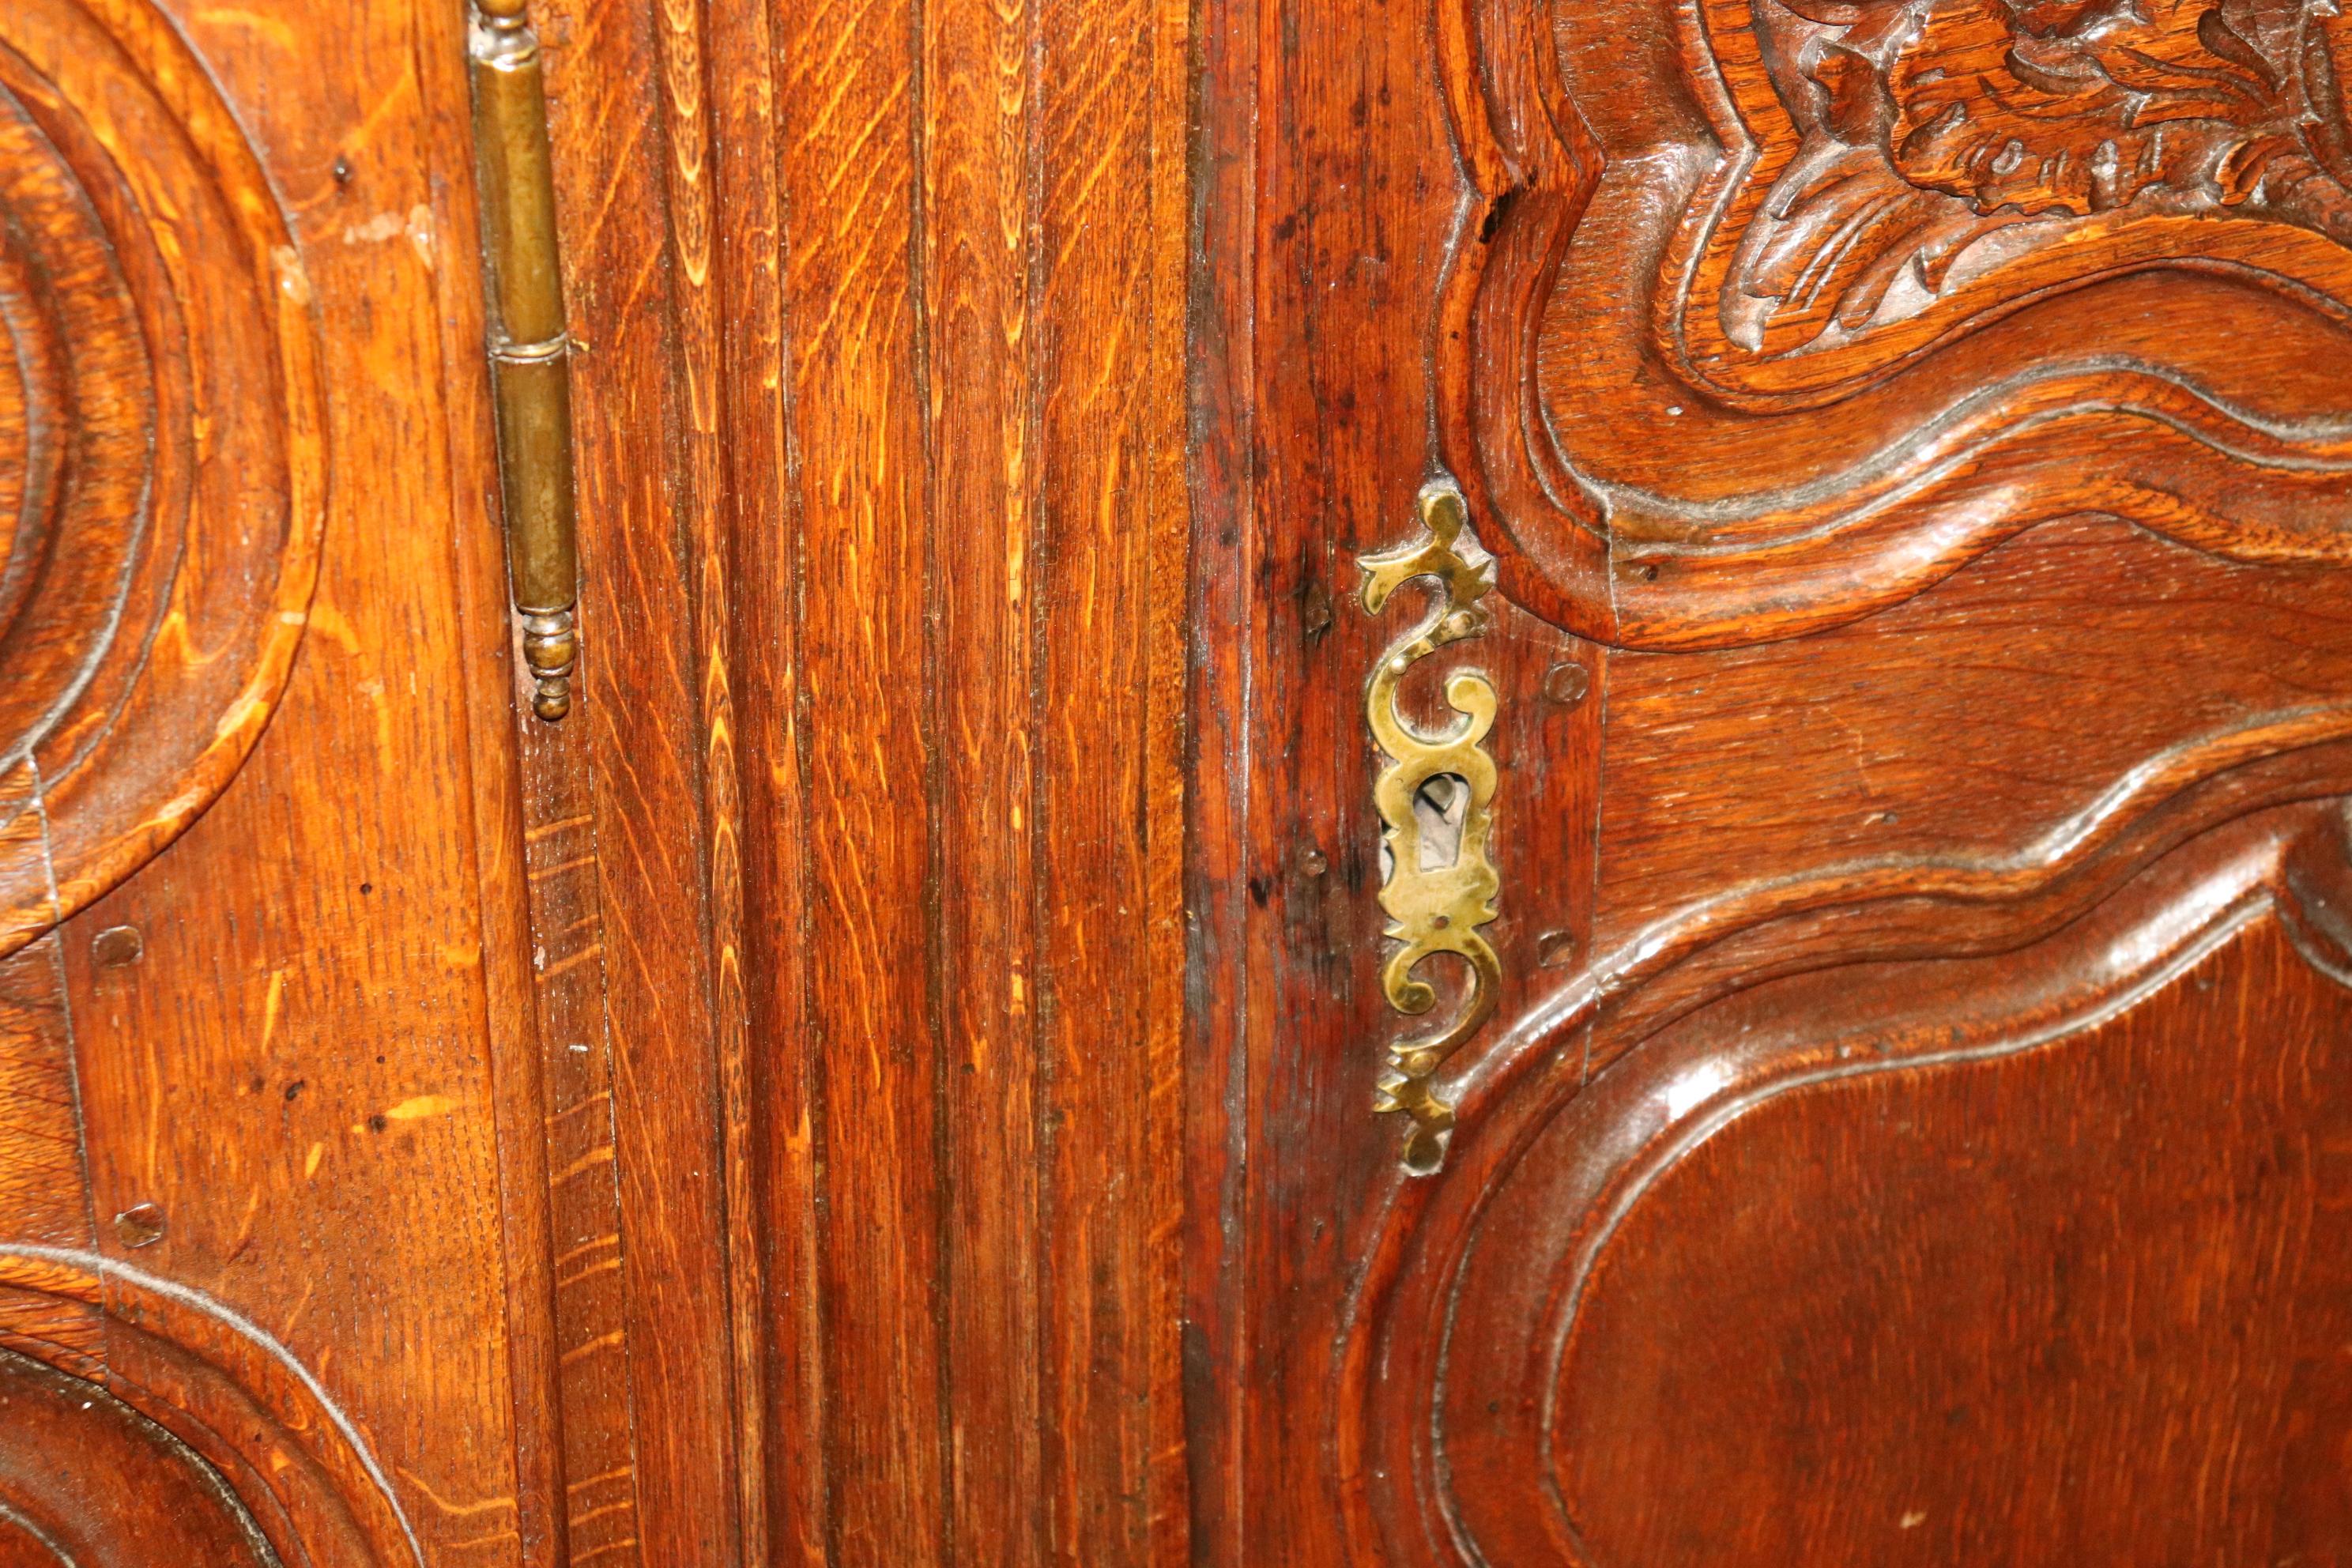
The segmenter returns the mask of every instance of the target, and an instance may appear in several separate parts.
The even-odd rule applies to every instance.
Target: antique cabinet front
[[[1445,1565],[1450,1568],[2333,1563],[2352,1544],[2352,27],[2327,0],[551,0],[13,1],[0,33],[0,1563]]]
[[[1639,1565],[2335,1562],[2351,1549],[2352,889],[2342,793],[2352,786],[2352,132],[2345,90],[2352,33],[2332,6],[2239,0],[2044,5],[2002,0],[1296,0],[1207,8],[1199,559],[1196,980],[1193,1280],[1195,1544],[1215,1562]]]

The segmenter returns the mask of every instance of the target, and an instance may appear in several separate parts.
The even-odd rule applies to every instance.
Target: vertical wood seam
[[[1605,802],[1609,747],[1608,706],[1611,680],[1615,663],[1612,649],[1602,645],[1594,649],[1598,668],[1591,698],[1595,705],[1595,731],[1592,791],[1595,803],[1589,855],[1592,910],[1598,910],[1602,879],[1601,861],[1603,813],[1599,803]],[[1582,1039],[1579,1047],[1579,1081],[1589,1083],[1591,1072],[1591,1050],[1594,1030],[1591,1019],[1581,1027]],[[1589,950],[1592,939],[1594,916],[1588,915],[1585,931],[1577,934],[1579,945]]]
[[[523,751],[531,742],[520,703],[482,700],[514,689],[511,651],[495,677],[464,681],[467,743],[456,762],[465,780],[476,932],[481,956],[480,995],[486,1075],[494,1107],[491,1121],[506,1324],[515,1525],[522,1562],[559,1568],[569,1561],[563,1375],[556,1344],[561,1319],[547,1145],[547,1033],[536,985],[520,952],[499,955],[502,939],[530,943],[536,933],[529,858]],[[512,642],[510,581],[501,569],[484,603],[479,572],[467,570],[467,523],[503,524],[467,501],[469,456],[503,461],[481,405],[463,403],[463,386],[488,395],[490,373],[478,355],[453,355],[453,331],[467,331],[478,344],[490,342],[492,324],[478,271],[435,267],[434,292],[448,301],[444,330],[430,340],[436,381],[444,386],[450,532],[446,554],[462,624],[492,627],[493,647]],[[468,0],[446,0],[419,12],[410,48],[418,82],[454,79],[468,142],[461,160],[461,208],[450,237],[479,268],[485,251],[468,58],[474,14]],[[427,174],[436,198],[453,187],[437,166]],[[454,68],[446,79],[431,68],[436,51]],[[497,815],[486,815],[485,788],[498,792]],[[482,379],[459,378],[459,365],[474,366]],[[506,565],[501,540],[493,569]],[[446,31],[422,25],[437,16]]]
[[[791,728],[798,801],[807,802],[814,786],[813,702],[806,664],[808,588],[806,499],[801,486],[804,463],[798,382],[793,374],[797,341],[791,283],[795,211],[793,183],[782,169],[790,132],[777,102],[787,81],[780,77],[771,108],[779,274],[778,396],[781,411],[793,651]],[[838,1444],[831,1382],[831,1305],[824,1286],[824,1260],[833,1246],[831,1208],[824,1188],[830,1163],[829,1071],[818,1037],[815,988],[803,983],[797,993],[799,1035],[789,1046],[802,1056],[807,1076],[806,1125],[810,1145],[813,1243],[808,1286],[815,1352],[812,1383],[820,1406],[813,1419],[818,1440],[816,1490],[821,1517],[815,1524],[826,1564],[839,1561]],[[814,871],[806,846],[805,815],[795,824],[793,865],[798,921],[793,938],[804,955],[815,952]],[[772,41],[784,37],[776,7],[792,0],[757,0],[764,8]]]
[[[1055,1562],[1067,1533],[1058,1481],[1059,1430],[1045,1413],[1058,1407],[1059,1367],[1052,1353],[1056,1275],[1050,1238],[1060,1233],[1060,1194],[1053,1181],[1057,1064],[1049,1042],[1057,1004],[1051,913],[1055,877],[1051,847],[1048,718],[1053,666],[1048,587],[1055,540],[1046,478],[1044,278],[1041,267],[1046,183],[1044,125],[1047,50],[1043,0],[1033,0],[1025,6],[1028,37],[1023,151],[1024,155],[1022,275],[1024,316],[1023,405],[1027,540],[1025,596],[1029,646],[1027,811],[1030,845],[1031,1005],[1026,1022],[1032,1079],[1030,1156],[1036,1185],[1031,1266],[1034,1285],[1030,1352],[1037,1373],[1036,1451],[1047,1502],[1034,1514],[1039,1563]]]
[[[1154,392],[1152,425],[1158,453],[1150,462],[1150,537],[1147,547],[1148,602],[1151,606],[1143,787],[1147,862],[1145,889],[1148,1076],[1143,1143],[1150,1222],[1146,1236],[1151,1408],[1147,1427],[1147,1560],[1156,1568],[1176,1568],[1189,1554],[1189,1500],[1181,1363],[1185,1183],[1183,1179],[1185,803],[1189,791],[1183,763],[1188,728],[1184,637],[1188,623],[1192,511],[1188,466],[1188,118],[1195,0],[1162,0],[1148,13],[1154,40],[1147,115],[1151,129],[1148,154]],[[1154,786],[1173,792],[1172,812],[1160,810]],[[1171,137],[1180,156],[1169,158]]]
[[[735,761],[744,805],[747,903],[753,868],[778,917],[744,926],[745,963],[762,956],[772,967],[756,981],[765,1034],[746,1069],[752,1110],[774,1117],[789,1105],[802,1121],[751,1122],[760,1251],[760,1322],[773,1329],[777,1352],[763,1359],[757,1390],[769,1461],[759,1504],[764,1563],[791,1558],[806,1567],[823,1561],[830,1506],[823,1295],[818,1272],[822,1246],[820,1080],[810,1033],[808,858],[800,841],[807,819],[801,503],[790,300],[790,191],[782,168],[774,17],[766,0],[739,0],[727,7],[725,59],[756,95],[748,114],[735,96],[720,115],[719,26],[709,63],[719,187],[762,226],[736,236],[722,269],[730,295],[728,320],[751,340],[740,362],[726,361],[730,540],[738,585],[776,603],[776,620],[736,612],[730,627],[761,746],[779,749],[764,767],[740,748]]]
[[[753,1217],[759,1211],[747,1078],[751,1040],[743,982],[742,793],[728,631],[736,587],[730,567],[732,525],[719,491],[732,481],[719,444],[737,403],[718,366],[718,334],[732,318],[715,243],[711,192],[719,177],[707,0],[664,0],[663,74],[670,156],[665,164],[672,215],[668,242],[679,264],[669,274],[674,317],[693,321],[697,330],[680,332],[672,372],[684,381],[691,476],[688,540],[701,743],[698,755],[706,919],[712,949],[708,974],[719,1107],[718,1192],[725,1287],[735,1561],[764,1564],[770,1558],[764,1495],[766,1458],[763,1361],[759,1335],[765,1292]]]
[[[1188,584],[1187,694],[1196,720],[1184,743],[1188,928],[1185,972],[1188,1019],[1186,1318],[1200,1334],[1185,1372],[1187,1462],[1192,1473],[1191,1558],[1204,1568],[1239,1568],[1248,1562],[1243,1406],[1235,1392],[1249,1372],[1245,1326],[1237,1306],[1249,1293],[1251,1046],[1246,864],[1235,862],[1249,840],[1252,799],[1247,783],[1256,721],[1255,644],[1244,630],[1226,664],[1205,641],[1211,626],[1250,624],[1234,612],[1234,597],[1255,580],[1253,547],[1259,527],[1254,438],[1256,180],[1265,133],[1257,79],[1262,0],[1195,0],[1197,58],[1192,110],[1187,233],[1195,268],[1187,290],[1187,472],[1194,499],[1219,498],[1194,512]],[[1214,1183],[1207,1204],[1197,1202],[1206,1180]],[[1205,1462],[1214,1490],[1201,1487]]]
[[[959,1468],[953,1436],[957,1370],[948,1297],[953,1247],[949,1192],[951,1137],[947,1042],[944,1026],[947,957],[942,907],[947,824],[941,712],[943,603],[937,492],[939,463],[931,363],[928,204],[929,83],[928,68],[926,0],[909,0],[908,10],[908,283],[913,380],[921,466],[918,492],[924,612],[920,718],[926,822],[922,893],[925,1029],[929,1040],[931,1089],[929,1159],[932,1169],[932,1253],[926,1302],[933,1336],[934,1438],[941,1483],[934,1499],[908,1500],[934,1510],[931,1522],[941,1563],[957,1562],[954,1505]]]
[[[800,663],[793,674],[793,746],[799,798],[806,803],[815,791],[814,702],[807,667],[809,576],[805,459],[797,364],[799,347],[791,280],[799,208],[786,165],[795,132],[780,110],[773,124],[782,273],[781,305],[784,317],[777,371],[785,422],[793,625]],[[830,1061],[822,1047],[817,988],[810,983],[800,989],[800,1039],[808,1075],[814,1245],[809,1286],[817,1329],[814,1384],[826,1397],[818,1419],[821,1520],[817,1523],[825,1564],[841,1562],[840,1436],[833,1379],[837,1362],[826,1266],[836,1242],[828,1187],[831,1162]],[[803,953],[815,951],[817,877],[808,843],[810,826],[805,820],[794,825],[800,921],[795,939]],[[785,54],[791,36],[776,11],[793,0],[765,0],[778,55]],[[780,100],[793,89],[792,73],[779,76]]]

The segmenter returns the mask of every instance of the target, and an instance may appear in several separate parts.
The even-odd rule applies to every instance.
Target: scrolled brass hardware
[[[1491,559],[1465,554],[1465,503],[1450,480],[1425,485],[1417,500],[1423,536],[1399,550],[1360,557],[1364,609],[1378,616],[1398,588],[1418,578],[1433,579],[1442,591],[1421,623],[1387,647],[1367,684],[1366,712],[1372,737],[1389,761],[1373,785],[1388,869],[1379,901],[1391,919],[1384,934],[1394,942],[1381,967],[1381,986],[1392,1008],[1410,1016],[1426,1013],[1437,1003],[1437,990],[1413,973],[1429,957],[1445,952],[1465,961],[1467,991],[1450,1023],[1434,1034],[1409,1036],[1390,1041],[1375,1101],[1376,1111],[1405,1113],[1413,1122],[1402,1158],[1408,1171],[1427,1175],[1441,1168],[1454,1125],[1454,1108],[1436,1094],[1432,1082],[1447,1059],[1479,1030],[1496,1009],[1501,972],[1498,955],[1478,929],[1496,919],[1500,878],[1487,853],[1498,773],[1484,744],[1499,711],[1497,689],[1485,673],[1463,668],[1447,677],[1444,694],[1457,716],[1442,732],[1425,732],[1408,719],[1398,700],[1401,684],[1412,667],[1447,645],[1476,637],[1489,627],[1489,614],[1479,603],[1490,590]]]
[[[577,664],[578,568],[570,407],[569,353],[540,45],[527,16],[527,0],[474,0],[468,39],[489,288],[489,346],[510,592],[523,631],[523,656],[534,679],[533,710],[543,721],[560,720],[571,710],[571,679]]]

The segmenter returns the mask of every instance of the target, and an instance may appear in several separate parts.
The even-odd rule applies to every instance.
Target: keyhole
[[[1424,872],[1449,869],[1459,862],[1463,831],[1471,793],[1467,780],[1455,773],[1443,773],[1432,775],[1421,784],[1414,796],[1413,808],[1419,830],[1419,869]]]

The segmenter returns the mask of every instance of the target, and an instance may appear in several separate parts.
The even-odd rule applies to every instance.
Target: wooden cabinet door
[[[1205,8],[1196,699],[1192,1334],[1195,1544],[1215,1563],[1549,1565],[2315,1563],[2352,1560],[2352,896],[2343,794],[2352,787],[2352,162],[2345,88],[2352,30],[2329,9],[2250,0],[2042,5],[1998,0],[1243,0]]]
[[[515,1079],[530,1004],[503,585],[489,461],[462,18],[441,4],[203,5],[166,0],[11,0],[0,8],[0,1563],[133,1565],[511,1563],[546,1552],[554,1471],[531,1367],[550,1349],[530,1296],[534,1198],[499,1175],[537,1129]]]

